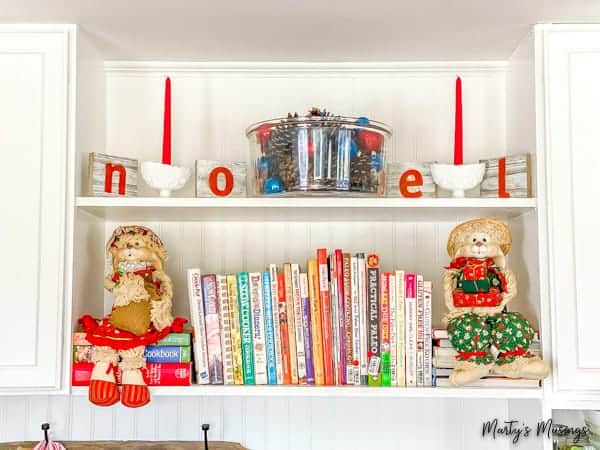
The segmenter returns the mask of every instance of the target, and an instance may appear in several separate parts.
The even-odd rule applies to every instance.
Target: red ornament
[[[270,136],[271,130],[271,126],[268,124],[264,124],[260,126],[259,126],[257,130],[257,135],[260,142],[263,143]]]
[[[314,142],[313,140],[309,140],[307,145],[308,153],[312,155],[314,153],[315,147]]]
[[[378,152],[381,150],[383,142],[383,136],[380,134],[372,131],[366,130],[361,130],[358,134],[357,140],[360,148],[367,151],[373,151]]]

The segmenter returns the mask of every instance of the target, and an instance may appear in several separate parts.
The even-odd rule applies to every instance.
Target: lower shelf
[[[152,396],[230,396],[245,397],[250,396],[271,397],[275,396],[294,397],[342,397],[346,398],[361,397],[384,398],[468,398],[499,399],[540,399],[544,396],[542,388],[407,388],[383,388],[344,386],[330,386],[326,387],[308,386],[219,386],[213,385],[207,386],[194,385],[181,387],[151,387]],[[72,395],[87,395],[87,387],[72,387]]]

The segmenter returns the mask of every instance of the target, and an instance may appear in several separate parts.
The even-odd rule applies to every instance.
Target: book
[[[368,290],[366,279],[367,279],[367,270],[365,260],[365,256],[362,252],[357,254],[358,280],[359,310],[360,334],[360,358],[359,362],[360,370],[360,385],[368,385],[368,359],[367,355],[368,349],[368,310],[367,306]]]
[[[210,383],[209,364],[206,335],[204,312],[204,306],[202,296],[202,290],[201,271],[197,268],[187,269],[187,282],[191,321],[193,331],[194,367],[196,375],[196,383],[202,385]]]
[[[249,276],[248,272],[241,272],[237,274],[238,290],[238,297],[240,320],[241,348],[242,359],[243,377],[244,384],[251,385],[255,385],[254,357],[253,346],[252,313],[252,308],[250,296],[250,289]]]
[[[146,363],[146,379],[148,386],[187,386],[191,385],[191,363]],[[72,386],[89,386],[90,380],[95,363],[76,363],[72,365],[71,382]],[[117,384],[121,384],[121,370],[117,368],[116,373]]]
[[[292,384],[291,360],[289,340],[288,319],[285,286],[285,279],[283,273],[277,273],[277,287],[278,309],[278,317],[280,333],[282,364],[283,380],[283,384]]]
[[[220,311],[221,339],[221,347],[223,362],[223,380],[226,385],[234,385],[233,361],[231,333],[230,318],[227,277],[224,275],[216,275],[217,289],[217,295],[219,299]]]
[[[270,272],[262,272],[262,279],[263,305],[264,313],[265,335],[266,351],[267,373],[267,383],[271,385],[277,384],[277,370],[275,348],[275,344],[273,316],[273,305],[271,295],[271,289]]]
[[[387,387],[391,386],[391,361],[390,348],[391,344],[390,319],[389,277],[389,272],[380,273],[380,340],[381,374],[381,385]]]
[[[283,384],[283,365],[281,345],[281,336],[279,314],[278,280],[277,266],[274,264],[270,264],[269,267],[270,291],[273,328],[273,332],[275,353],[276,375],[276,380],[277,384]]]
[[[309,291],[312,344],[312,357],[314,368],[315,385],[325,385],[324,373],[323,352],[322,324],[319,294],[319,285],[318,264],[316,259],[312,259],[307,262],[308,287]]]
[[[323,373],[325,385],[334,385],[334,379],[333,364],[331,314],[329,288],[329,273],[327,261],[327,251],[323,247],[317,250],[319,298],[321,311],[321,322],[323,349]]]
[[[93,345],[87,340],[87,333],[85,332],[75,332],[73,333],[72,334],[72,345],[81,346],[89,346]]]
[[[304,335],[303,331],[304,327],[303,323],[302,306],[302,300],[300,290],[300,273],[298,264],[291,263],[291,270],[292,291],[293,307],[293,311],[296,345],[297,368],[298,384],[307,384],[306,356],[305,352]]]
[[[311,313],[308,280],[307,273],[300,273],[300,293],[302,308],[302,323],[304,343],[304,347],[306,371],[306,384],[315,385],[314,366],[312,355],[312,343],[311,320]]]
[[[338,363],[338,384],[347,385],[346,375],[347,371],[346,364],[346,351],[345,302],[345,297],[344,286],[345,288],[344,276],[343,253],[341,249],[337,249],[334,251],[335,259],[335,268],[336,280],[335,284],[336,288],[337,312],[337,326],[338,330],[337,334],[338,342],[338,355],[337,359]]]
[[[397,386],[398,382],[397,375],[397,328],[396,323],[397,313],[396,309],[397,301],[396,303],[395,272],[389,272],[388,277],[389,303],[390,329],[390,386]]]
[[[403,270],[396,270],[395,274],[396,308],[396,343],[397,353],[396,357],[397,365],[397,386],[402,387],[406,387],[405,344],[406,346],[405,335],[405,275]]]
[[[290,262],[283,265],[284,271],[285,291],[288,339],[291,375],[291,384],[298,384],[298,359],[296,345],[296,330],[294,306],[294,298],[292,282],[292,270]]]
[[[352,310],[351,281],[351,255],[348,253],[342,253],[342,270],[344,289],[343,288],[344,300],[344,332],[345,380],[346,384],[353,384],[354,363],[353,350],[353,333]]]
[[[356,256],[352,256],[350,261],[351,277],[351,289],[352,323],[352,371],[350,379],[350,384],[361,385],[360,376],[361,344],[360,327],[360,303],[359,294],[358,271],[358,259]]]
[[[89,363],[93,362],[92,359],[92,352],[93,346],[89,345],[73,345],[72,362],[75,363]]]
[[[254,368],[255,384],[260,385],[267,384],[267,361],[263,302],[262,281],[262,274],[258,272],[249,273],[250,287],[250,299],[252,307],[252,331],[254,359]]]
[[[423,275],[418,274],[416,278],[417,288],[416,294],[417,298],[416,305],[417,303],[417,336],[416,347],[417,351],[416,360],[416,381],[417,387],[424,387],[424,298]]]
[[[379,258],[377,254],[371,253],[366,256],[368,294],[368,310],[369,318],[368,341],[368,386],[381,386],[381,356],[380,352],[379,293]]]
[[[408,272],[405,276],[405,343],[406,387],[416,387],[417,355],[417,332],[416,275]]]
[[[424,352],[423,367],[424,386],[428,387],[432,385],[432,285],[431,281],[424,281],[424,296],[423,294],[424,302],[423,307],[424,311],[423,315],[424,341]]]
[[[338,302],[338,297],[336,263],[336,258],[334,253],[329,256],[329,262],[330,282],[329,287],[330,291],[329,295],[330,299],[331,323],[332,337],[332,353],[333,379],[333,384],[336,385],[341,384],[340,367],[339,335]]]
[[[170,333],[154,345],[161,346],[191,346],[191,337],[190,333]]]
[[[145,347],[144,354],[147,363],[172,363],[179,362],[184,363],[191,362],[191,351],[190,347],[170,346],[157,346],[151,345]]]
[[[231,334],[231,342],[233,366],[233,376],[235,385],[240,385],[244,384],[243,375],[243,367],[241,345],[241,335],[238,294],[237,276],[232,274],[227,276],[227,287],[229,303],[230,324]]]
[[[201,276],[202,291],[202,295],[204,307],[204,317],[206,333],[210,383],[213,384],[223,384],[223,366],[221,342],[221,329],[219,299],[217,293],[217,280],[215,274],[206,274]]]

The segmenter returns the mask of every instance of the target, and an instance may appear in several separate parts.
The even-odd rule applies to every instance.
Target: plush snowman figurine
[[[518,312],[506,312],[506,305],[517,296],[517,283],[514,275],[506,266],[506,257],[511,245],[511,231],[504,222],[489,218],[480,218],[460,224],[451,231],[447,244],[448,253],[452,260],[444,273],[444,295],[446,305],[449,311],[444,319],[451,343],[458,353],[456,365],[450,377],[450,383],[456,386],[466,385],[492,373],[500,374],[513,378],[544,379],[549,373],[549,365],[528,351],[534,336],[534,330],[526,319]]]

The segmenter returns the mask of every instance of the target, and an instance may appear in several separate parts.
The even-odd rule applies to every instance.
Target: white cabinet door
[[[0,391],[59,388],[61,379],[63,314],[66,291],[65,285],[66,235],[69,213],[67,206],[68,191],[69,131],[68,109],[69,100],[69,31],[45,27],[41,29],[0,26],[0,191],[1,218],[0,227],[2,288],[0,295]]]
[[[547,178],[547,197],[549,252],[549,283],[553,320],[554,375],[556,390],[563,391],[600,390],[600,347],[598,343],[598,331],[600,327],[600,88],[600,26],[572,26],[545,31],[544,43],[545,51],[544,59]]]

